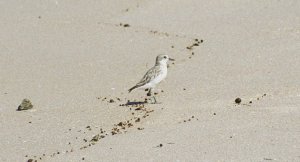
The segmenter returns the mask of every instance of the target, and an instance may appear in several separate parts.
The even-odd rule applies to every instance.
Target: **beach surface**
[[[120,1],[114,0],[98,1],[94,0],[64,1],[53,0],[47,1],[34,0],[28,1],[11,0],[0,1],[0,162],[24,162],[31,160],[55,162],[138,161],[162,161],[253,162],[300,162],[300,0],[242,0],[213,0],[209,1],[201,0],[126,0]],[[168,76],[155,90],[157,99],[161,104],[133,104],[146,100],[146,91],[138,90],[128,93],[128,89],[135,85],[155,62],[155,57],[160,54],[167,54],[177,61],[169,63]],[[32,102],[33,108],[29,110],[15,111],[26,97]],[[236,98],[241,98],[241,103],[235,103]]]

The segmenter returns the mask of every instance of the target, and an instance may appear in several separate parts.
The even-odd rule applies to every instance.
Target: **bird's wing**
[[[144,85],[150,82],[154,79],[155,79],[155,77],[159,75],[162,71],[160,70],[159,66],[155,66],[153,67],[147,71],[147,72],[140,81],[141,82],[139,82],[135,85],[139,87]]]

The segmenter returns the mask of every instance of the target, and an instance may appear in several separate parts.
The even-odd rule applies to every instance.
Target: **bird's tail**
[[[138,87],[136,84],[135,86],[131,88],[127,91],[129,91],[129,93],[133,90]]]

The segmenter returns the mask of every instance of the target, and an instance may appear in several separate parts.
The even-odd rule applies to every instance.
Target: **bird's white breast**
[[[160,69],[161,67],[161,72],[152,82],[155,84],[157,84],[166,78],[167,74],[167,66],[162,66],[161,64]]]

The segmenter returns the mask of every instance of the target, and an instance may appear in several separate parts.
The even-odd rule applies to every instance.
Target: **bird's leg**
[[[153,104],[157,104],[158,103],[155,97],[155,95],[154,95],[152,96],[152,90],[152,88],[149,88],[149,90],[147,94],[147,96],[151,96],[153,97],[151,98],[153,98],[154,102],[151,103]],[[152,99],[150,100],[152,101]]]
[[[157,101],[154,95],[153,94],[154,103],[152,104],[156,104],[157,102]]]
[[[151,96],[152,96],[152,90],[151,92],[152,88],[149,88],[148,90],[147,97],[148,95],[150,98],[152,103],[153,103],[152,98],[154,98],[149,96]],[[155,101],[156,101],[156,100],[155,99]]]
[[[152,95],[151,92],[152,88],[149,88],[147,95],[147,96],[151,96]]]

